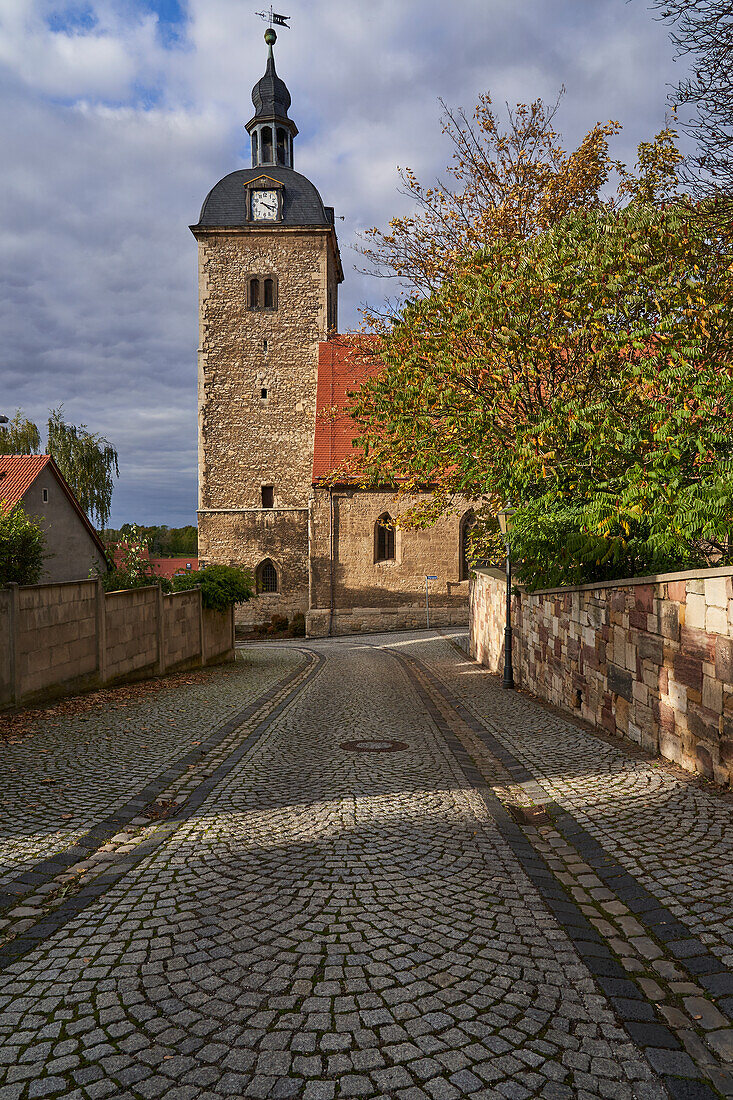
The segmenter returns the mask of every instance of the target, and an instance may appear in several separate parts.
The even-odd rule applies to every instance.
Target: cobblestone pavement
[[[348,639],[246,651],[265,666],[281,661],[264,688],[243,687],[233,715],[229,679],[207,695],[212,712],[229,719],[205,754],[206,771],[172,777],[174,814],[145,824],[103,863],[103,872],[12,926],[0,956],[0,1100],[42,1097],[209,1100],[225,1097],[353,1097],[433,1100],[544,1097],[550,1100],[695,1100],[733,1094],[728,911],[721,912],[732,806],[719,796],[569,724],[521,695],[504,692],[439,634]],[[193,718],[197,731],[208,721],[206,710]]]

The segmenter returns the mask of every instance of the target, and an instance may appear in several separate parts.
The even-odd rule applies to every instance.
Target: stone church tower
[[[276,72],[273,51],[276,35],[271,27],[264,33],[268,49],[266,72],[251,91],[255,114],[245,126],[251,139],[252,168],[230,173],[216,184],[205,199],[197,225],[191,226],[199,251],[199,556],[203,564],[222,563],[251,568],[262,598],[240,609],[262,621],[277,612],[307,611],[309,604],[309,499],[312,481],[319,343],[338,327],[338,285],[343,279],[332,208],[325,207],[313,183],[294,170],[293,148],[298,129],[288,114],[292,97]]]

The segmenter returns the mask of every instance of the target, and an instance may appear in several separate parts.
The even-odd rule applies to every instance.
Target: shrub
[[[26,513],[21,505],[18,504],[6,511],[0,504],[0,586],[13,582],[23,585],[38,584],[42,573],[44,560],[48,556],[45,552],[46,544],[45,534],[39,524]]]
[[[190,572],[173,580],[173,591],[183,591],[199,586],[202,590],[203,607],[214,610],[224,610],[233,604],[249,601],[254,594],[254,585],[250,571],[223,565],[211,565],[203,569]]]
[[[306,632],[305,616],[302,612],[298,612],[292,617],[290,628],[290,634],[294,637],[304,637]]]
[[[271,619],[271,629],[273,633],[282,633],[288,630],[288,620],[286,616],[277,614],[274,614]]]

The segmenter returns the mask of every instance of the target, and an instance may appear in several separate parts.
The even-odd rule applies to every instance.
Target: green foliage
[[[103,529],[110,515],[113,487],[113,475],[119,476],[117,452],[110,442],[98,434],[90,433],[84,425],[75,426],[66,424],[61,407],[51,411],[48,423],[48,452],[52,455],[62,474],[71,487],[84,512]]]
[[[722,241],[683,207],[634,202],[625,208],[575,213],[533,238],[489,245],[429,299],[408,304],[396,325],[381,338],[385,372],[365,384],[354,405],[366,455],[365,476],[371,483],[400,478],[403,490],[434,483],[443,511],[456,493],[482,498],[489,513],[509,499],[517,506],[513,542],[518,574],[532,585],[552,585],[733,560],[728,538],[733,518],[733,298],[729,255]],[[477,555],[499,561],[502,553],[498,536],[487,533]],[[646,192],[655,177],[647,158]]]
[[[252,598],[255,593],[253,580],[250,571],[223,565],[211,565],[204,569],[187,573],[173,578],[173,591],[187,590],[200,585],[204,607],[215,610],[224,610],[233,604],[245,602]]]
[[[19,408],[4,429],[0,427],[0,454],[16,455],[35,454],[39,453],[41,440],[37,426],[32,422],[23,416]]]
[[[306,632],[306,626],[305,617],[302,612],[296,612],[293,616],[290,626],[290,634],[294,637],[304,637]]]
[[[117,543],[127,541],[133,529],[144,537],[151,557],[197,557],[198,552],[197,541],[197,528],[192,525],[176,528],[170,528],[165,525],[153,526],[123,524],[120,529],[106,529],[105,536],[110,542]]]
[[[27,515],[21,505],[17,504],[13,508],[5,510],[0,504],[0,587],[12,582],[24,585],[37,584],[40,580],[46,555],[45,551],[46,543],[44,532],[38,523]]]
[[[114,562],[114,568],[105,573],[98,574],[106,591],[117,591],[144,587],[160,584],[165,591],[171,591],[171,582],[166,578],[160,578],[154,571],[149,559],[147,542],[141,530],[129,524],[128,534],[125,543],[107,544],[107,553],[110,560]]]

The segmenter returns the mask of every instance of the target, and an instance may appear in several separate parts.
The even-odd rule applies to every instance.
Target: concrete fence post
[[[106,683],[107,677],[106,603],[106,594],[100,577],[96,581],[96,621],[97,643],[97,658],[99,678],[102,685]]]
[[[19,657],[19,638],[20,632],[19,609],[19,586],[17,582],[10,582],[8,586],[10,590],[10,636],[9,640],[10,652],[11,691],[13,705],[17,707],[20,703],[21,695]]]
[[[199,626],[200,651],[201,657],[201,666],[204,667],[206,663],[205,638],[205,627],[203,601],[203,595],[202,588],[198,585],[198,604]]]
[[[236,648],[236,635],[235,612],[235,605],[231,603],[230,607],[231,621],[231,639],[232,649],[235,654]]]
[[[165,672],[166,668],[165,647],[165,616],[164,597],[162,586],[158,585],[157,590],[157,667],[156,671],[157,675],[162,676]]]

